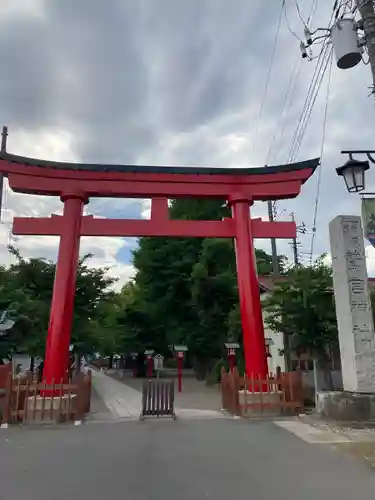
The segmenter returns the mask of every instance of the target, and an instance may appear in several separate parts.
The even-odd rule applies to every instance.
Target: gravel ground
[[[337,449],[341,451],[351,455],[364,461],[368,465],[375,470],[375,442],[354,442],[352,443],[342,443],[336,445]]]
[[[348,423],[323,420],[316,415],[313,414],[300,416],[301,420],[320,429],[329,431],[346,437],[352,442],[348,443],[341,443],[335,444],[335,447],[342,452],[343,452],[360,459],[375,470],[375,422],[354,422]]]

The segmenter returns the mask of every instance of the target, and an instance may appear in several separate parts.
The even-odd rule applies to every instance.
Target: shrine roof
[[[307,169],[315,170],[320,162],[319,158],[312,159],[305,161],[284,165],[274,166],[242,168],[244,167],[207,167],[185,166],[158,166],[126,165],[96,164],[48,161],[20,156],[4,152],[0,152],[0,160],[23,166],[40,167],[48,169],[94,172],[104,172],[157,174],[210,175],[234,176],[263,175],[297,171]],[[0,162],[0,172],[2,171]]]

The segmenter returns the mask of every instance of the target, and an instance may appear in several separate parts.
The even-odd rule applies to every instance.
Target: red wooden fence
[[[61,381],[47,386],[44,382],[38,383],[36,375],[30,374],[20,377],[14,377],[10,374],[6,385],[5,394],[3,398],[1,421],[3,425],[18,423],[47,422],[45,421],[58,423],[70,421],[81,422],[85,414],[90,411],[92,377],[90,372],[85,374],[81,374],[66,384]]]
[[[282,373],[277,376],[269,376],[265,380],[253,377],[249,378],[245,377],[240,377],[236,368],[228,374],[223,367],[221,374],[222,408],[235,416],[245,416],[251,409],[261,413],[267,410],[278,410],[282,413],[291,412],[297,412],[303,405],[302,375],[299,371]]]
[[[12,373],[12,363],[7,363],[9,364],[1,365],[0,366],[0,389],[5,389],[6,387],[9,375],[10,374]]]

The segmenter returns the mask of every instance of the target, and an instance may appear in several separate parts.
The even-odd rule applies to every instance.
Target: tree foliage
[[[0,357],[9,357],[15,352],[26,352],[33,356],[43,356],[49,319],[55,268],[55,264],[43,259],[24,259],[14,247],[9,247],[10,251],[16,259],[15,263],[6,268],[0,268],[0,311],[7,309],[15,321],[15,325],[0,341]],[[87,266],[91,255],[86,255],[80,262],[78,267],[72,336],[72,341],[77,352],[84,353],[91,352],[98,344],[98,339],[94,336],[99,328],[95,328],[103,315],[103,308],[112,302],[113,294],[109,287],[116,281],[106,274],[107,269],[93,269]]]
[[[137,287],[137,311],[142,311],[142,316],[137,316],[133,313],[133,325],[138,324],[138,339],[143,328],[142,321],[147,324],[148,332],[144,332],[143,343],[147,337],[148,345],[158,345],[159,349],[166,350],[170,344],[185,343],[189,346],[189,354],[205,370],[212,358],[219,358],[223,355],[224,341],[228,339],[229,333],[230,317],[234,317],[238,302],[235,256],[233,240],[227,239],[169,238],[141,238],[138,249],[134,252],[134,264],[136,268],[135,286]],[[219,200],[175,200],[170,209],[170,218],[184,220],[219,220],[230,215],[226,204]],[[259,274],[272,274],[272,257],[263,250],[256,250],[256,255]],[[284,258],[280,257],[279,262],[283,271]],[[234,334],[237,339],[241,340],[238,329]]]
[[[289,348],[298,355],[306,352],[322,361],[326,360],[330,350],[337,346],[337,326],[333,293],[332,272],[331,268],[325,265],[321,257],[314,265],[305,267],[300,266],[291,270],[284,279],[278,282],[269,299],[264,302],[264,307],[266,312],[265,321],[274,332],[282,332],[287,336]]]

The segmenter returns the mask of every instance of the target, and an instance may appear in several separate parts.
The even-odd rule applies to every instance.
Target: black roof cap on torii
[[[185,166],[152,166],[130,165],[90,164],[85,163],[59,162],[30,158],[11,154],[6,152],[0,152],[0,160],[8,161],[12,163],[44,168],[49,169],[54,169],[78,171],[107,172],[130,173],[161,174],[166,173],[170,174],[197,175],[225,175],[232,176],[277,174],[278,173],[296,171],[306,169],[310,169],[315,170],[320,162],[320,158],[317,158],[295,163],[277,166],[257,167],[244,168],[240,167],[207,167]]]

